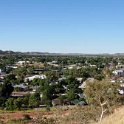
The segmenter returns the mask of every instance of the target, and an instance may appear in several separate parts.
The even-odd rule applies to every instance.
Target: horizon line
[[[100,55],[106,54],[110,55],[117,54],[124,54],[124,52],[108,53],[110,52],[106,53],[108,52],[102,53],[90,53],[86,52],[88,53],[84,52],[85,53],[81,52],[50,52],[46,51],[48,52],[44,51],[45,52],[41,51],[32,51],[34,50],[30,51],[26,51],[12,50],[3,50],[1,49],[0,51],[7,52],[15,52],[28,53],[41,53],[54,54],[87,54],[94,55],[98,55],[102,54]]]

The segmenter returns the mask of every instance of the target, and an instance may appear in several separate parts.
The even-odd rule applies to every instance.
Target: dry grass
[[[99,112],[96,108],[87,106],[83,107],[76,107],[76,106],[73,108],[55,108],[49,112],[47,111],[33,111],[35,110],[28,112],[29,111],[22,112],[24,111],[18,112],[19,111],[11,112],[6,112],[0,113],[0,120],[4,122],[4,124],[9,124],[6,122],[10,122],[12,121],[12,124],[14,124],[12,120],[15,120],[20,122],[20,124],[25,124],[21,122],[19,121],[23,120],[23,118],[24,114],[28,114],[32,119],[33,120],[29,121],[31,123],[29,124],[34,124],[34,122],[38,122],[35,124],[40,124],[40,122],[44,121],[43,118],[47,118],[47,121],[51,121],[51,119],[55,120],[50,123],[50,124],[124,124],[124,107],[119,108],[112,114],[104,118],[101,123],[94,123],[99,120],[100,113]],[[49,123],[45,123],[45,124],[49,124]],[[0,124],[2,124],[1,121]],[[26,124],[28,124],[27,121]]]
[[[117,109],[114,114],[111,115],[103,119],[101,123],[100,122],[95,124],[124,124],[124,107]]]

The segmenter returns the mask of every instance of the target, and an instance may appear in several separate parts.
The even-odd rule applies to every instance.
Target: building
[[[120,77],[124,77],[124,68],[121,69],[113,71],[113,74],[116,76]]]
[[[29,61],[19,61],[15,64],[18,66],[23,66],[30,63]]]
[[[33,73],[36,74],[40,74],[46,71],[46,69],[34,69]]]
[[[12,92],[11,97],[16,98],[23,98],[29,94],[29,92]]]
[[[33,75],[35,76],[27,77],[25,79],[25,83],[27,81],[31,81],[38,78],[38,79],[42,79],[42,80],[47,78],[46,75]]]
[[[12,86],[16,89],[16,88],[20,90],[21,91],[27,91],[28,90],[28,86],[27,86],[24,84],[18,84],[20,85],[16,85]]]

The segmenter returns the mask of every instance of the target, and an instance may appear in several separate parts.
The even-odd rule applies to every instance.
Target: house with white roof
[[[18,66],[22,66],[26,64],[29,64],[31,62],[27,61],[19,61],[15,64]]]
[[[46,75],[42,75],[44,74],[40,75],[36,75],[28,77],[25,78],[25,83],[27,81],[31,81],[38,78],[38,79],[42,79],[42,80],[47,78]]]
[[[115,76],[124,77],[124,68],[121,69],[113,71],[113,73]]]

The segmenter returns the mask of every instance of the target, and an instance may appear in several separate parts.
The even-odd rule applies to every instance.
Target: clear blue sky
[[[109,53],[124,52],[124,0],[0,0],[0,49],[4,50],[27,51],[55,52],[60,52],[81,53]]]

